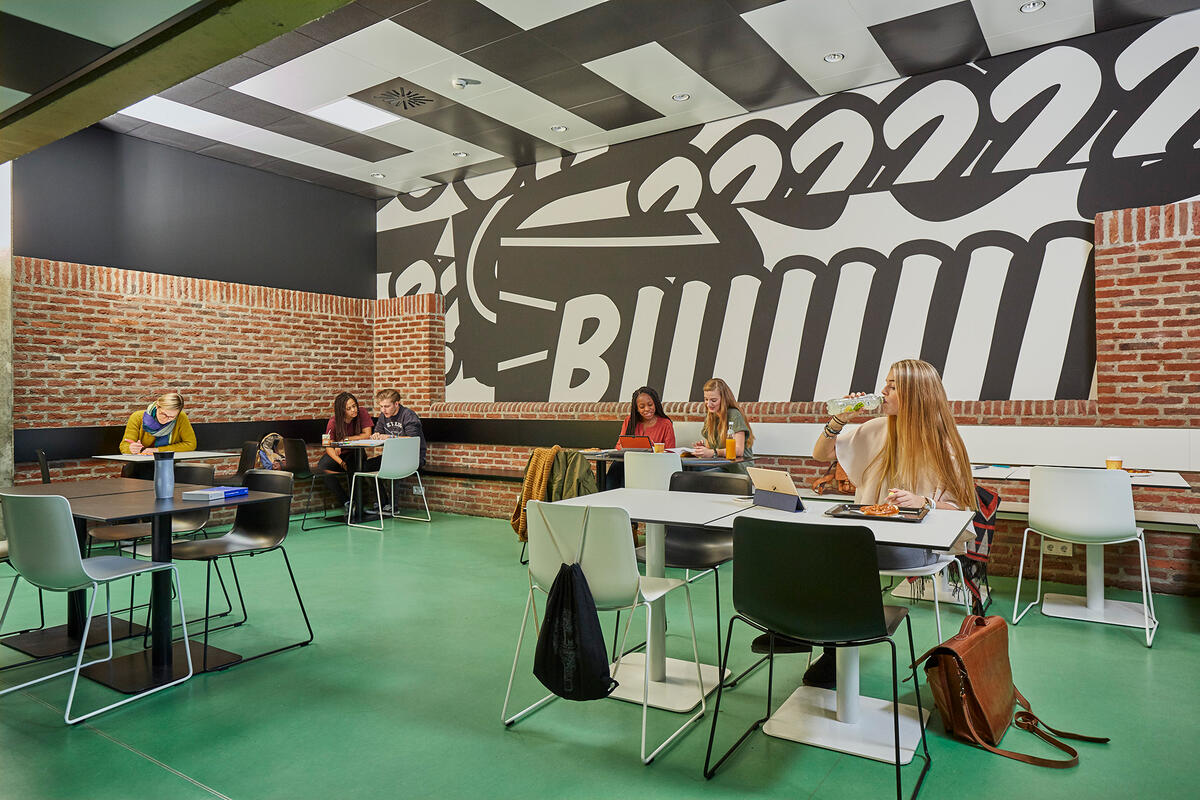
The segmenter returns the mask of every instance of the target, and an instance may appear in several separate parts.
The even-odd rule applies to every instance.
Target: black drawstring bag
[[[548,594],[543,624],[539,632],[533,668],[534,675],[551,692],[566,699],[582,701],[606,698],[619,684],[610,676],[608,655],[594,600],[577,558],[574,563],[562,563]],[[581,555],[586,537],[587,514],[585,510],[580,547]],[[561,551],[551,532],[551,539],[561,559]]]

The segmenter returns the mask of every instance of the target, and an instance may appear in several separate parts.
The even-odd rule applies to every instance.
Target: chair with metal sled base
[[[509,727],[556,698],[556,694],[548,694],[510,717],[507,712],[528,623],[532,614],[536,631],[538,623],[535,592],[547,593],[558,573],[564,558],[576,553],[598,611],[619,609],[631,612],[627,619],[623,638],[627,636],[634,608],[644,607],[647,615],[647,636],[650,628],[651,603],[676,589],[684,588],[690,621],[692,617],[690,589],[682,579],[646,577],[639,575],[634,555],[628,513],[621,508],[565,506],[529,500],[527,507],[529,542],[529,590],[501,715],[503,723]],[[699,720],[707,709],[702,687],[698,692],[699,711],[688,719],[651,752],[647,753],[647,721],[649,686],[649,660],[642,674],[641,713],[641,759],[646,765]],[[691,625],[693,658],[695,662],[697,686],[703,687],[693,621]],[[616,677],[621,667],[621,655],[610,667],[610,674]]]
[[[349,522],[349,526],[380,531],[384,530],[383,517],[383,496],[380,490],[380,480],[387,480],[391,482],[391,517],[416,521],[429,522],[431,517],[419,471],[419,437],[397,437],[385,441],[379,470],[372,472],[356,472],[351,479],[351,508],[348,517],[352,518],[355,482],[360,478],[374,480],[377,501],[380,505],[378,526]],[[395,481],[416,475],[416,477],[425,511],[425,517],[402,515],[398,514],[395,500]]]
[[[242,659],[236,663],[243,663],[311,643],[315,637],[283,543],[288,533],[293,477],[288,471],[248,470],[243,477],[243,485],[250,490],[286,494],[285,498],[256,504],[237,506],[232,528],[221,537],[173,543],[171,556],[176,560],[206,561],[206,577],[204,641],[206,657],[201,666],[202,671],[208,671],[207,658],[208,637],[211,632],[209,608],[213,567],[218,558],[229,559],[238,596],[245,615],[245,604],[233,559],[237,557],[258,555],[277,550],[283,558],[308,634],[306,639]]]
[[[187,640],[186,626],[177,571],[173,564],[108,556],[83,559],[80,554],[70,507],[66,499],[59,496],[25,496],[0,493],[5,528],[10,548],[10,559],[17,573],[42,590],[61,592],[92,589],[79,651],[73,666],[0,691],[4,695],[70,673],[72,677],[64,718],[68,724],[74,724],[180,683],[191,677],[193,672],[189,647],[184,647],[188,660],[187,675],[79,716],[71,716],[81,669],[112,660],[113,654],[112,618],[110,585],[114,581],[140,574],[166,570],[170,570],[179,604],[180,621]],[[98,592],[102,584],[106,592],[108,635],[108,652],[104,658],[84,662],[84,654]],[[12,598],[12,589],[0,618],[1,628]]]

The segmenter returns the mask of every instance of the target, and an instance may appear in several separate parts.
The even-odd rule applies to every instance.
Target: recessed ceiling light
[[[828,63],[836,63],[845,59],[845,53],[834,51],[823,56],[823,60]]]
[[[687,101],[691,99],[691,94],[684,92],[673,94],[671,100],[678,102],[683,102]]]
[[[398,116],[353,98],[346,97],[308,111],[308,115],[354,131],[362,132],[399,120]]]
[[[549,129],[553,132],[560,133],[565,132],[569,129],[567,126],[559,124],[560,125],[552,125]]]
[[[450,154],[454,157],[459,158],[465,158],[469,156],[468,152],[462,151],[455,151]]]
[[[1045,0],[1032,0],[1026,2],[1019,7],[1019,11],[1022,13],[1033,13],[1040,10],[1045,7],[1046,3]]]
[[[386,174],[379,172],[373,172],[369,175],[374,178],[381,179],[386,178]]]

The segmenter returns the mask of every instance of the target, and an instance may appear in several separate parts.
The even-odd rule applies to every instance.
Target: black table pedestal
[[[154,666],[154,650],[141,650],[83,669],[81,675],[124,694],[135,694],[179,679],[187,675],[187,658],[182,640],[173,643],[169,651],[172,657],[169,664],[162,666]],[[210,646],[207,649],[207,671],[214,671],[225,668],[243,660],[241,655]],[[205,648],[201,641],[189,641],[194,670],[198,674],[204,669]]]

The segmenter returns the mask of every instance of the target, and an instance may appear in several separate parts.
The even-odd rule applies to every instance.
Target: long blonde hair
[[[929,363],[914,358],[894,362],[890,369],[899,398],[898,413],[888,416],[885,446],[867,468],[866,473],[879,475],[883,484],[913,490],[925,475],[936,479],[936,486],[963,509],[975,509],[977,505],[974,483],[967,453],[950,409],[944,388],[937,370]]]
[[[733,394],[726,382],[719,378],[711,378],[702,386],[702,391],[717,391],[721,401],[721,408],[717,413],[707,412],[703,429],[703,434],[706,441],[717,443],[719,448],[724,442],[728,424],[728,410],[733,409],[739,409]],[[743,414],[747,430],[746,435],[745,447],[751,447],[754,440],[754,435],[747,420]]]

